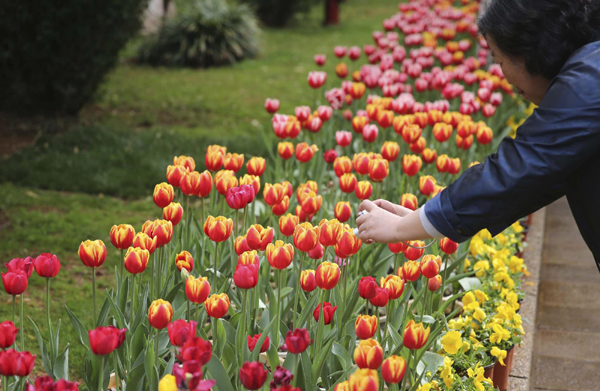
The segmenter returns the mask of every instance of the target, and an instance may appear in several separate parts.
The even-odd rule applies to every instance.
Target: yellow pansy
[[[474,293],[478,301],[482,304],[486,302],[489,298],[486,293],[481,290],[477,289]]]
[[[523,230],[523,228],[521,224],[517,221],[511,225],[511,229],[515,232],[517,233],[521,233]]]
[[[462,337],[460,332],[452,330],[447,332],[441,339],[441,342],[444,350],[449,354],[456,354],[460,350],[463,345]]]
[[[473,318],[482,323],[486,316],[485,312],[480,308],[476,308],[473,314]]]
[[[508,264],[509,269],[511,273],[517,273],[521,271],[522,271],[524,260],[521,258],[515,256],[511,256],[511,257]]]
[[[493,333],[490,335],[489,339],[490,343],[495,344],[501,343],[504,340],[508,340],[510,337],[510,332],[500,325],[496,324],[492,326]]]
[[[484,276],[486,271],[489,270],[490,266],[489,261],[482,260],[475,263],[472,270],[476,271],[476,276],[478,277],[482,277]]]
[[[453,362],[448,356],[444,357],[444,368],[440,374],[440,375],[444,381],[446,387],[450,387],[454,380],[454,375],[452,372],[452,366]]]
[[[461,315],[459,318],[451,319],[448,323],[448,325],[449,329],[454,330],[460,330],[465,327],[466,323],[464,319],[463,319]]]
[[[491,351],[490,352],[491,355],[498,358],[498,360],[502,366],[506,366],[506,365],[503,360],[505,359],[507,355],[507,351],[505,350],[500,349],[497,347],[492,347]]]
[[[488,229],[481,230],[478,234],[479,237],[484,240],[491,240],[492,238],[492,236]]]
[[[177,391],[178,389],[176,381],[175,376],[168,374],[167,373],[160,381],[158,387],[159,391]]]
[[[467,306],[472,303],[476,301],[476,299],[475,295],[472,291],[468,291],[462,298],[463,306]]]

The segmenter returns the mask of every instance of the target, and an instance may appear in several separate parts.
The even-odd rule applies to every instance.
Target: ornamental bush
[[[223,1],[215,0],[202,0],[197,2],[191,7],[187,7],[186,11],[164,25],[159,32],[149,37],[140,47],[138,57],[139,61],[155,66],[206,67],[232,64],[244,59],[253,57],[257,54],[259,45],[258,37],[259,31],[256,18],[250,8],[244,4],[229,4]]]
[[[147,4],[147,0],[107,0],[99,2],[92,0],[51,0],[45,1],[21,0],[3,2],[0,12],[0,35],[2,39],[0,46],[0,85],[2,89],[0,96],[0,110],[50,115],[59,114],[76,114],[92,97],[104,76],[117,62],[118,54],[130,37],[137,33],[141,25],[141,15]]]

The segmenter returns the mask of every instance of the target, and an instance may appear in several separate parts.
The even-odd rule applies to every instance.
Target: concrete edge
[[[524,257],[525,263],[531,275],[524,278],[523,285],[526,295],[522,303],[520,313],[523,320],[523,326],[526,333],[522,340],[520,347],[516,350],[513,363],[513,367],[511,371],[508,390],[513,391],[529,391],[531,388],[530,379],[532,374],[533,352],[534,344],[537,307],[537,300],[540,278],[542,262],[542,253],[544,238],[546,218],[546,208],[544,208],[534,213],[532,223],[527,236],[527,246],[524,252]]]

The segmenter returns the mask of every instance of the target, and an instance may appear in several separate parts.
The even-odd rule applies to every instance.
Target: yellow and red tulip
[[[84,265],[88,267],[95,268],[99,267],[103,264],[105,260],[107,255],[107,251],[105,246],[102,240],[86,240],[80,244],[78,253],[80,258]]]
[[[317,286],[324,290],[330,290],[334,288],[337,284],[340,278],[340,270],[338,265],[334,263],[330,262],[322,262],[317,268],[315,274]]]
[[[110,231],[110,240],[115,248],[123,250],[128,248],[132,245],[135,234],[135,231],[134,227],[128,224],[122,224],[118,225],[113,225]]]
[[[138,232],[134,237],[132,244],[133,247],[144,249],[148,250],[151,255],[154,252],[157,246],[157,238],[155,237],[153,238],[143,232]]]
[[[142,272],[147,268],[148,261],[150,254],[148,250],[143,249],[134,247],[130,247],[127,252],[125,256],[124,262],[124,266],[127,271],[132,274],[138,274]]]
[[[439,272],[442,262],[440,257],[431,254],[427,254],[421,259],[420,266],[421,272],[423,276],[429,279],[435,277]]]
[[[240,170],[243,165],[244,161],[244,155],[242,154],[232,153],[228,153],[225,155],[224,162],[224,169],[234,171],[232,172],[236,173]]]
[[[403,294],[405,283],[403,279],[396,275],[390,275],[381,278],[380,283],[381,287],[388,291],[388,295],[390,300],[394,300],[400,298]]]
[[[274,184],[266,183],[263,190],[263,197],[268,206],[274,206],[280,203],[285,195],[285,190],[283,186],[278,183]]]
[[[355,330],[356,334],[359,339],[367,339],[372,338],[375,334],[379,326],[379,321],[376,315],[359,315],[355,322]]]
[[[295,148],[292,142],[279,142],[278,145],[278,153],[281,158],[285,160],[290,159],[294,155]]]
[[[184,167],[190,172],[194,171],[196,166],[195,164],[195,160],[191,157],[190,157],[182,155],[180,156],[175,156],[173,159],[173,165],[179,165]]]
[[[381,154],[388,162],[392,162],[396,160],[399,154],[400,150],[399,144],[397,142],[391,141],[385,141],[382,146],[381,149]]]
[[[311,223],[305,222],[296,226],[295,230],[293,234],[293,238],[294,246],[299,250],[304,252],[308,252],[315,248],[319,241],[320,233],[320,227],[318,226],[313,227]]]
[[[201,277],[196,278],[190,275],[186,281],[185,289],[186,295],[189,300],[194,303],[200,304],[204,303],[207,299],[210,293],[211,288],[207,278],[199,276]]]
[[[296,149],[295,154],[297,160],[303,163],[310,161],[314,155],[314,153],[318,151],[318,147],[315,144],[311,145],[305,142],[301,142],[296,145]]]
[[[420,349],[424,346],[428,339],[430,332],[430,327],[425,328],[422,323],[416,323],[411,319],[406,326],[404,330],[403,343],[405,347],[412,350],[416,350]]]
[[[433,191],[437,183],[434,177],[429,175],[425,175],[427,176],[421,176],[419,179],[419,190],[424,196],[429,197]]]
[[[348,380],[350,391],[379,391],[379,378],[378,374],[376,370],[368,369],[359,369],[350,375]]]
[[[335,219],[329,220],[324,219],[319,223],[320,231],[320,236],[319,241],[323,246],[328,247],[335,246],[341,236],[343,225],[339,221]]]
[[[281,240],[277,240],[273,245],[273,243],[269,243],[266,249],[267,260],[271,266],[277,269],[282,270],[286,268],[290,265],[293,260],[294,254],[294,248],[290,243],[285,243]]]
[[[173,186],[165,182],[156,185],[153,194],[153,198],[154,202],[159,208],[163,208],[169,205],[173,201],[174,197],[174,191]]]
[[[355,349],[353,355],[354,360],[359,368],[364,369],[368,368],[369,369],[376,370],[380,367],[383,360],[383,350],[380,344],[375,339],[371,339],[360,340],[358,345]]]
[[[289,196],[285,195],[284,196],[280,203],[276,204],[277,205],[272,206],[272,213],[277,216],[281,216],[287,212],[289,208],[289,203],[290,201]]]
[[[189,172],[185,166],[179,165],[168,165],[166,175],[167,180],[172,186],[176,187],[180,187],[180,182],[183,177]]]
[[[151,303],[148,312],[148,316],[149,322],[151,326],[157,329],[162,329],[166,328],[171,321],[173,314],[173,310],[171,304],[167,301],[161,299],[157,299]]]
[[[421,168],[422,164],[422,159],[418,156],[409,154],[403,155],[402,164],[403,171],[407,176],[412,176],[416,175]]]
[[[362,200],[367,199],[371,196],[373,189],[371,183],[367,181],[359,181],[356,185],[355,190],[355,194],[358,198]]]
[[[420,262],[408,260],[399,268],[398,273],[399,277],[407,281],[411,281],[411,282],[415,281],[419,278],[421,274],[420,267]]]
[[[404,377],[407,368],[406,361],[402,356],[392,355],[386,359],[383,363],[382,368],[382,376],[383,380],[389,384],[396,384],[400,382]]]
[[[183,216],[183,207],[179,203],[173,202],[163,209],[163,219],[171,222],[175,226],[180,222]]]
[[[353,160],[352,161],[354,169],[359,175],[364,175],[368,174],[369,170],[369,163],[370,161],[369,156],[365,153],[358,153],[353,156]]]
[[[246,165],[247,171],[249,175],[254,175],[259,177],[263,175],[265,171],[266,167],[266,161],[263,157],[254,157],[250,158]]]
[[[372,181],[376,182],[380,182],[388,176],[389,172],[389,164],[388,160],[384,159],[372,159],[369,163],[369,177]]]
[[[349,157],[345,156],[341,156],[336,158],[333,163],[334,171],[337,177],[340,177],[345,174],[353,172],[352,171],[353,167],[352,162]]]
[[[206,221],[203,228],[205,233],[212,241],[217,242],[222,242],[227,240],[230,236],[232,232],[233,228],[233,220],[220,216],[217,217],[209,216]]]
[[[400,204],[400,205],[404,207],[414,211],[418,208],[418,202],[417,198],[414,194],[408,193],[402,194]]]
[[[224,316],[228,311],[230,305],[230,301],[228,295],[224,293],[219,294],[214,294],[208,297],[205,302],[205,308],[209,316],[215,318],[220,318]]]
[[[178,270],[181,271],[182,269],[186,269],[189,273],[194,267],[194,260],[191,254],[187,251],[181,251],[180,253],[176,255],[175,260],[175,264]]]
[[[334,215],[336,219],[342,223],[343,223],[349,220],[352,215],[352,212],[351,207],[349,202],[339,201],[338,203],[337,201],[334,211]]]
[[[309,269],[301,271],[300,282],[301,288],[306,292],[312,292],[317,287],[316,280],[315,271],[310,269]]]

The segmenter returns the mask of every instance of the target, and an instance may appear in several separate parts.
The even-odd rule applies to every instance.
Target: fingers
[[[402,206],[401,205],[397,205],[395,206],[396,210],[396,214],[401,217],[403,217],[413,212],[414,211],[410,209]]]
[[[365,214],[366,215],[359,216],[356,220],[356,227],[360,229],[361,226],[365,223],[369,216]]]
[[[359,206],[358,211],[366,210],[368,212],[378,207],[376,204],[369,200],[364,200]]]

